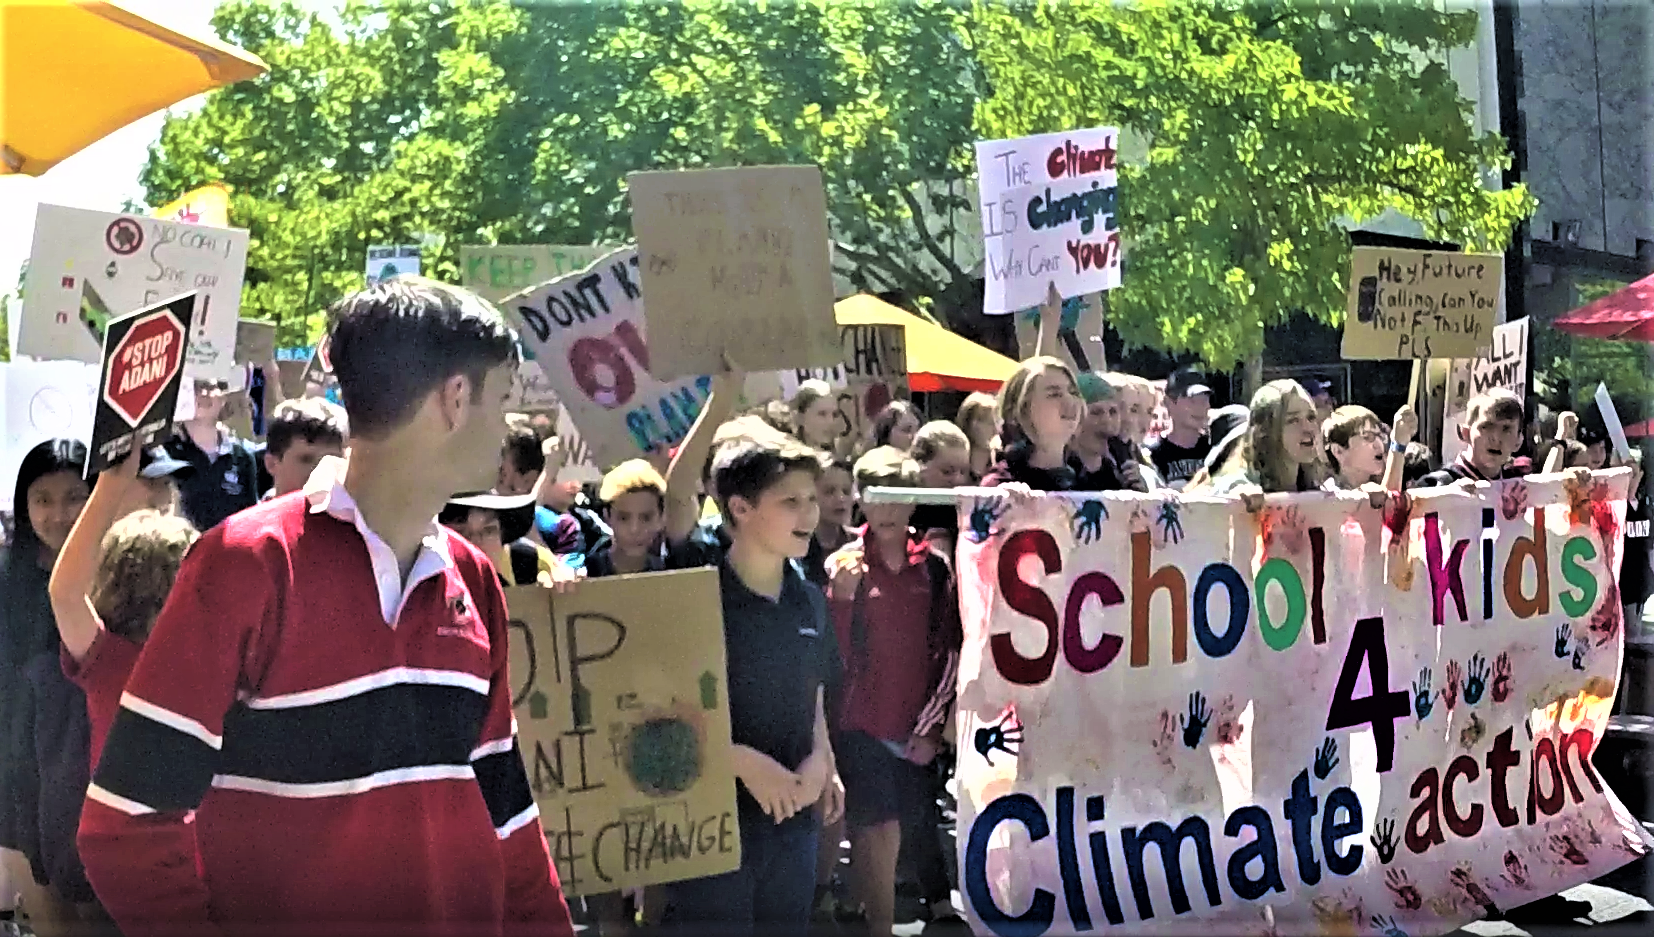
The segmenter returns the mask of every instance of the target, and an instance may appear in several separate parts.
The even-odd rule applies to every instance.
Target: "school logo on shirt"
[[[242,485],[238,473],[234,467],[226,470],[223,477],[222,487],[225,492],[231,494],[240,494],[242,491]]]
[[[449,621],[438,626],[436,633],[438,637],[450,637],[464,639],[486,649],[490,647],[487,632],[476,612],[474,605],[469,596],[461,584],[458,591],[450,592],[446,598]]]

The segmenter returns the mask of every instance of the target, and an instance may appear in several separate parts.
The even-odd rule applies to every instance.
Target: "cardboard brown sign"
[[[275,358],[276,333],[276,323],[258,320],[240,319],[237,324],[236,341],[234,359],[237,364],[265,365]]]
[[[565,894],[589,895],[726,873],[740,866],[740,840],[731,752],[725,653],[717,570],[703,569],[584,580],[565,594],[534,586],[510,588],[510,665],[519,740],[542,822]]]
[[[1353,252],[1341,356],[1351,360],[1376,360],[1480,357],[1491,345],[1504,279],[1502,255],[1358,247]]]
[[[820,171],[814,166],[774,166],[691,171],[634,173],[628,177],[652,355],[651,370],[661,380],[721,372],[724,353],[747,371],[830,367],[840,362],[827,220]]]

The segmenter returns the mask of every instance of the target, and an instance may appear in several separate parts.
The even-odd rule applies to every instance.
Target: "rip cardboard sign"
[[[564,594],[533,585],[508,589],[511,681],[519,744],[550,851],[566,895],[591,895],[735,871],[741,859],[718,572],[706,568],[584,580]],[[669,627],[661,610],[671,609]]]
[[[611,253],[586,268],[512,295],[497,304],[521,333],[525,361],[536,364],[582,434],[596,464],[603,467],[643,456],[656,445],[674,446],[686,436],[710,393],[711,377],[705,376],[661,380],[655,376],[653,335],[645,331],[646,316],[638,271],[638,249],[630,247]]]
[[[832,366],[840,360],[828,224],[820,170],[814,166],[761,166],[688,171],[640,172],[627,176],[643,289],[650,295],[649,328],[655,347],[654,373],[666,379],[720,372],[724,353],[747,372]]]
[[[958,562],[963,633],[957,703],[959,885],[976,934],[1265,934],[1364,934],[1432,937],[1593,880],[1650,852],[1650,839],[1593,767],[1592,756],[1609,725],[1626,637],[1618,589],[1630,472],[1620,468],[1579,481],[1555,475],[1500,481],[1468,491],[1416,491],[1406,514],[1375,510],[1359,491],[1274,495],[1254,514],[1237,499],[1164,495],[1038,493],[1019,503],[982,489],[961,505]]]
[[[110,322],[105,333],[102,369],[87,468],[88,477],[107,468],[137,447],[143,448],[163,436],[172,425],[186,359],[190,322],[197,295],[193,291]]]
[[[1353,250],[1341,355],[1349,360],[1379,360],[1445,358],[1478,358],[1488,351],[1501,305],[1504,278],[1503,255],[1356,246]]]

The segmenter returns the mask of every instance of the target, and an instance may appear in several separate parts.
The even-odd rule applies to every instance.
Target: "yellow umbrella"
[[[904,327],[909,390],[924,392],[948,390],[994,392],[1019,367],[1017,362],[870,295],[858,294],[835,304],[835,319],[839,325],[899,325]]]
[[[37,175],[122,126],[194,95],[261,74],[268,68],[258,57],[217,40],[182,35],[104,0],[0,0],[0,174],[20,173]]]

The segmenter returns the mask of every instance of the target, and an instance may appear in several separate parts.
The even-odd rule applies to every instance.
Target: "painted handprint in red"
[[[1446,683],[1440,693],[1446,707],[1450,712],[1456,707],[1462,682],[1463,674],[1460,664],[1456,661],[1450,661],[1446,669]]]
[[[1413,884],[1405,871],[1400,869],[1391,869],[1385,873],[1386,886],[1393,895],[1395,905],[1398,909],[1412,911],[1422,908],[1422,896],[1418,888]]]
[[[1522,516],[1527,510],[1529,503],[1529,492],[1527,484],[1522,479],[1515,479],[1506,483],[1500,495],[1501,512],[1505,520],[1510,521]]]
[[[1495,662],[1490,692],[1494,703],[1504,703],[1510,698],[1511,689],[1512,662],[1508,652],[1502,652],[1498,657]]]

